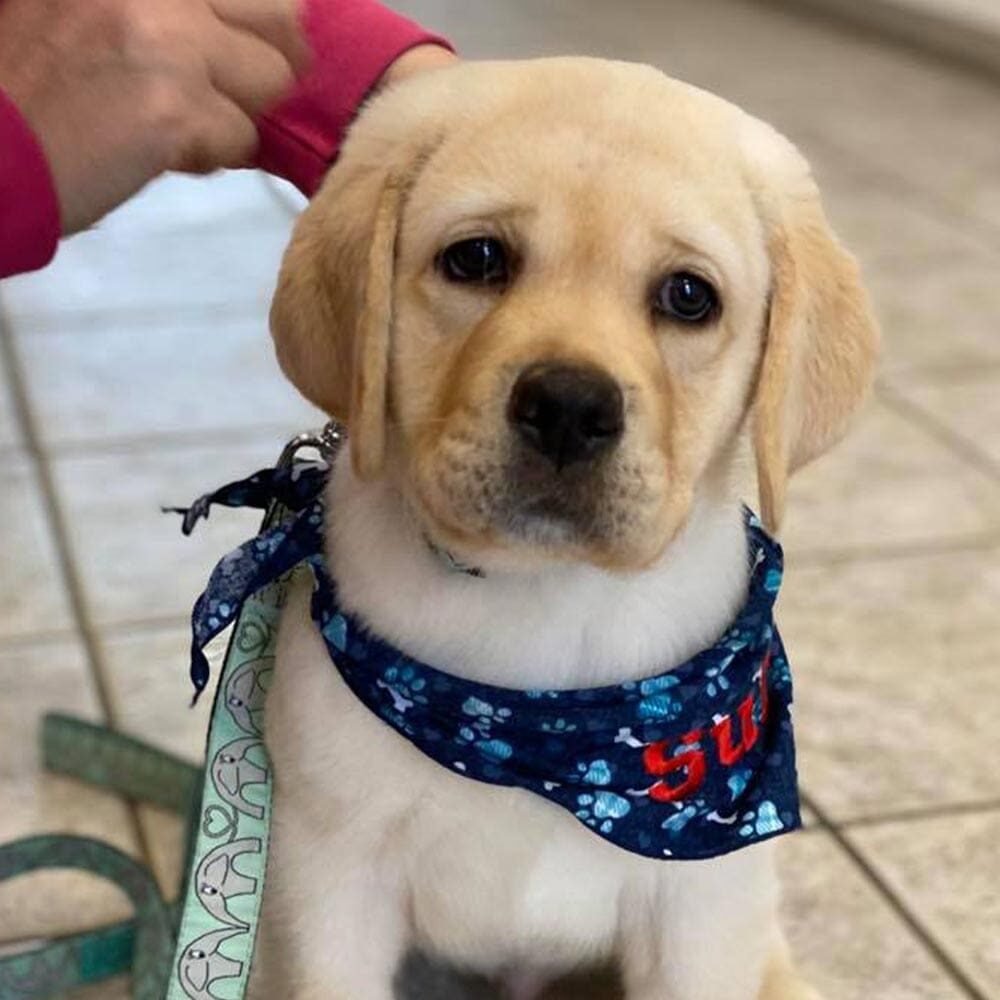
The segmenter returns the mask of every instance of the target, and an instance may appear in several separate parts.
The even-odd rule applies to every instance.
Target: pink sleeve
[[[60,233],[59,205],[50,171],[40,143],[12,101],[0,90],[0,278],[44,267],[54,256]]]
[[[372,0],[305,0],[303,15],[305,29],[313,54],[312,64],[291,95],[257,122],[261,137],[257,165],[294,183],[305,195],[313,195],[335,156],[346,130],[362,102],[390,64],[408,49],[427,42],[450,48],[450,43]]]

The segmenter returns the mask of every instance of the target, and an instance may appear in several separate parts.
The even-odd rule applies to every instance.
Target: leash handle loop
[[[75,869],[98,874],[110,880],[129,896],[136,911],[136,923],[63,940],[60,947],[52,946],[16,955],[0,963],[0,1000],[30,1000],[50,996],[57,990],[103,979],[119,970],[129,958],[133,962],[133,1000],[162,1000],[168,984],[174,938],[172,916],[150,872],[135,860],[110,845],[85,837],[44,835],[26,838],[0,847],[0,881],[43,869]]]

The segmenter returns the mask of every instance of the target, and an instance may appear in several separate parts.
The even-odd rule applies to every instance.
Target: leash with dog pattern
[[[149,869],[115,848],[90,838],[62,835],[28,837],[0,847],[0,882],[43,869],[77,869],[108,879],[130,896],[136,917],[98,930],[70,935],[0,958],[0,1000],[42,1000],[131,971],[133,1000],[217,1000],[216,984],[224,980],[226,997],[245,996],[263,887],[270,815],[270,768],[263,745],[261,726],[264,699],[273,662],[277,620],[291,575],[265,586],[244,607],[234,627],[216,691],[204,771],[147,743],[74,718],[56,714],[45,716],[40,735],[43,762],[48,770],[178,814],[188,819],[187,872],[182,901],[168,905]],[[339,427],[331,423],[320,435],[300,435],[285,447],[277,467],[288,468],[300,450],[311,447],[330,460],[344,439]],[[279,500],[269,504],[262,531],[280,522],[288,513]]]

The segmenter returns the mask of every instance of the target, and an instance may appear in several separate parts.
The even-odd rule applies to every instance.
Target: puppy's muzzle
[[[624,403],[622,391],[614,379],[600,369],[566,364],[540,363],[529,366],[521,373],[511,390],[507,413],[509,423],[522,441],[554,464],[558,471],[572,463],[592,460],[616,445],[624,432]]]

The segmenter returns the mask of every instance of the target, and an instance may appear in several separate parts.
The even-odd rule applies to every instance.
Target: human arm
[[[287,178],[310,195],[318,185],[361,101],[382,83],[453,60],[446,43],[372,0],[306,0],[301,10],[295,0],[90,0],[84,5],[75,0],[0,0],[0,277],[44,266],[54,253],[59,236],[85,228],[165,169],[204,172],[222,167],[257,164]]]
[[[360,105],[371,92],[411,74],[441,67],[456,59],[448,42],[373,0],[306,0],[302,9],[302,21],[312,57],[308,67],[289,96],[258,119],[261,143],[256,162],[262,168],[291,181],[308,196],[317,189]]]
[[[197,172],[251,163],[259,141],[253,118],[288,92],[309,54],[298,27],[297,0],[0,0],[0,92],[4,93],[0,155],[0,275],[42,265],[54,251],[56,236],[84,229],[167,169]]]
[[[54,255],[60,232],[59,204],[44,152],[34,133],[13,102],[0,91],[0,277],[44,267]]]

